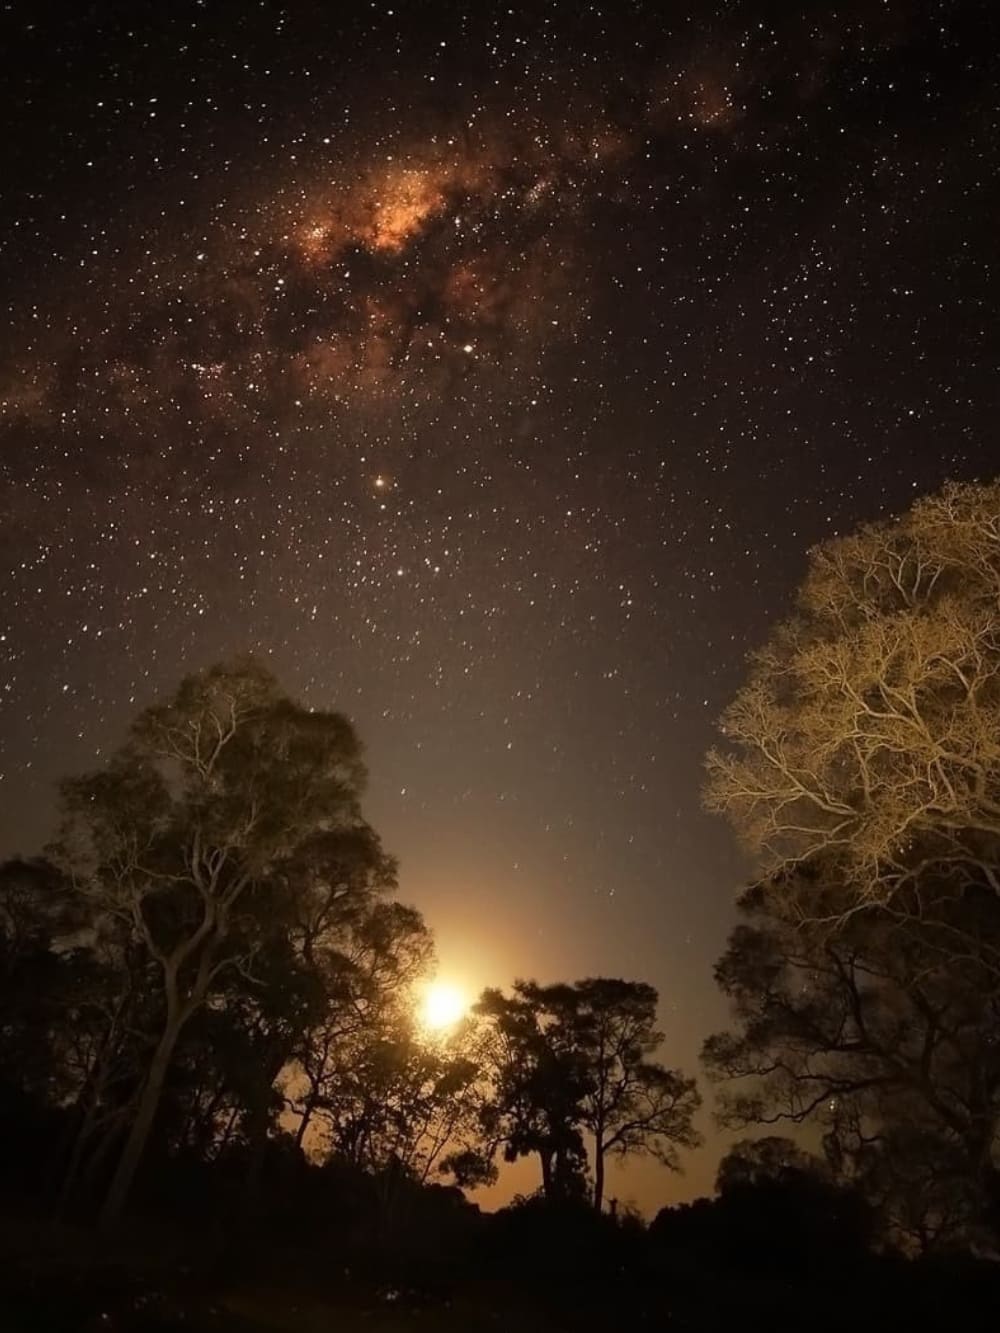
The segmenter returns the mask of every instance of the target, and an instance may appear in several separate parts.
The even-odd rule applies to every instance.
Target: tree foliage
[[[1000,1133],[1000,1050],[996,1041],[1000,993],[993,955],[1000,942],[1000,905],[990,890],[948,901],[952,916],[961,916],[965,946],[958,956],[946,922],[936,931],[926,917],[890,914],[877,907],[851,915],[836,932],[779,921],[763,890],[755,889],[743,905],[749,922],[737,928],[716,971],[720,984],[733,1003],[738,1031],[709,1038],[704,1055],[711,1072],[740,1090],[721,1094],[722,1115],[734,1125],[816,1120],[824,1129],[828,1151],[841,1173],[861,1182],[879,1205],[889,1230],[923,1247],[975,1236],[981,1231],[995,1187]],[[823,892],[812,882],[807,894]]]
[[[501,1147],[507,1161],[534,1154],[539,1158],[544,1196],[551,1200],[579,1197],[585,1192],[586,1156],[581,1127],[584,1084],[580,1059],[553,1018],[546,989],[535,982],[517,981],[509,996],[496,989],[485,990],[475,1010],[489,1025],[491,1036],[488,1052],[491,1089],[484,1112],[484,1131],[493,1146]]]
[[[989,486],[948,486],[894,522],[874,525],[814,550],[795,618],[780,627],[753,661],[749,680],[721,721],[726,747],[709,755],[708,805],[727,815],[757,860],[762,875],[740,903],[745,920],[734,932],[715,975],[733,1005],[735,1031],[710,1037],[703,1053],[710,1072],[724,1083],[722,1118],[734,1125],[815,1121],[823,1128],[829,1161],[875,1200],[890,1234],[922,1248],[980,1239],[996,1190],[1000,1129],[1000,1064],[996,1039],[1000,996],[1000,482]]]
[[[359,812],[364,773],[359,742],[346,717],[307,710],[284,695],[270,674],[252,662],[219,666],[183,681],[171,699],[143,711],[132,725],[128,741],[103,769],[63,784],[63,819],[52,856],[78,898],[93,949],[116,961],[121,975],[141,980],[150,1040],[132,1095],[125,1137],[104,1208],[109,1222],[120,1213],[157,1116],[182,1034],[196,1015],[225,996],[233,1008],[235,977],[250,985],[242,999],[252,1039],[253,1068],[262,1072],[254,1107],[258,1138],[264,1131],[271,1085],[287,1056],[288,1045],[309,1022],[309,986],[291,976],[315,958],[346,917],[366,910],[372,895],[393,885],[393,869]],[[281,1016],[263,998],[299,993]]]
[[[879,523],[814,549],[794,618],[780,626],[753,660],[750,677],[721,721],[725,746],[709,753],[708,806],[727,815],[766,874],[776,877],[820,854],[860,902],[886,901],[897,887],[927,881],[956,890],[985,883],[1000,893],[1000,617],[1000,481],[989,485],[950,485],[892,522]]]
[[[599,1212],[604,1202],[606,1157],[651,1156],[672,1169],[679,1169],[678,1147],[693,1147],[700,1141],[692,1120],[700,1102],[694,1081],[652,1060],[664,1037],[656,1028],[657,991],[647,984],[612,978],[590,978],[573,983],[542,986],[534,982],[517,982],[510,997],[496,991],[485,992],[478,1011],[493,1024],[492,1129],[509,1158],[537,1152],[541,1163],[544,1193],[550,1198],[570,1197],[583,1191],[588,1141],[593,1145],[592,1203]]]

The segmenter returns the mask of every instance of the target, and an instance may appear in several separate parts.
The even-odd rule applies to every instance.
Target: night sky
[[[600,973],[648,979],[660,988],[667,1061],[695,1070],[700,1039],[725,1018],[711,978],[744,870],[725,827],[698,812],[702,755],[751,649],[785,610],[813,542],[906,505],[945,480],[1000,472],[996,264],[999,209],[996,5],[892,0],[837,4],[311,3],[79,1],[0,4],[4,61],[0,257],[4,318],[0,386],[1,850],[37,851],[51,829],[54,778],[101,761],[137,710],[188,671],[249,648],[307,703],[348,711],[369,747],[369,815],[401,862],[401,896],[423,909],[438,938],[442,975],[469,987]],[[719,1148],[714,1140],[680,1179],[633,1166],[615,1188],[647,1205],[705,1189]]]

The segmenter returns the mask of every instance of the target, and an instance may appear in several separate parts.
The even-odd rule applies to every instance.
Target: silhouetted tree
[[[74,1080],[69,1070],[61,1074],[54,1048],[62,1042],[69,1026],[69,1011],[75,996],[70,958],[55,953],[54,940],[73,928],[67,884],[53,867],[42,861],[13,860],[0,865],[0,1065],[5,1079],[24,1096],[55,1101],[72,1094]]]
[[[551,1201],[582,1196],[585,1190],[586,1153],[582,1133],[584,1082],[579,1056],[556,1028],[546,988],[532,982],[516,981],[510,997],[495,989],[485,990],[475,1010],[490,1026],[492,1037],[488,1051],[491,1092],[482,1116],[486,1140],[501,1147],[507,1160],[538,1154],[544,1194]]]
[[[677,1147],[694,1147],[701,1141],[691,1122],[701,1102],[694,1081],[650,1059],[663,1042],[663,1035],[656,1027],[657,990],[649,984],[612,978],[590,978],[576,983],[554,999],[566,1030],[566,1039],[577,1054],[583,1078],[582,1124],[594,1140],[593,1205],[599,1212],[603,1206],[606,1157],[650,1156],[674,1170],[679,1169]]]
[[[861,1194],[851,1186],[837,1182],[826,1163],[785,1138],[769,1137],[739,1142],[721,1159],[716,1182],[718,1198],[662,1210],[651,1226],[651,1238],[704,1270],[736,1271],[757,1277],[768,1274],[790,1277],[830,1271],[839,1275],[865,1262],[871,1238],[871,1213]]]
[[[735,1126],[813,1121],[824,1129],[828,1152],[842,1174],[857,1180],[879,1205],[890,1231],[922,1246],[976,1236],[994,1186],[1000,1135],[1000,980],[993,962],[1000,939],[1000,902],[990,889],[936,895],[929,888],[901,914],[877,904],[841,915],[842,890],[803,868],[773,899],[765,885],[754,888],[741,900],[746,922],[736,928],[715,974],[732,1005],[737,1028],[708,1039],[703,1055],[711,1075],[725,1083],[719,1103],[724,1121]],[[802,920],[794,905],[799,893],[839,922],[835,930]]]
[[[216,667],[184,681],[169,702],[146,709],[133,724],[128,742],[101,771],[66,782],[62,789],[63,823],[53,854],[88,910],[94,933],[124,931],[150,964],[158,1012],[155,1034],[124,1143],[102,1212],[109,1223],[121,1212],[150,1133],[182,1032],[232,969],[254,978],[253,967],[275,915],[285,916],[286,869],[307,844],[313,847],[362,827],[359,799],[364,779],[359,743],[348,721],[339,714],[312,712],[288,700],[268,673],[252,663]]]
[[[758,1138],[742,1140],[734,1144],[719,1161],[714,1187],[719,1195],[727,1195],[738,1189],[807,1177],[828,1182],[830,1174],[827,1164],[787,1137],[770,1135]]]
[[[422,1184],[427,1181],[448,1148],[474,1122],[476,1110],[475,1085],[480,1070],[458,1034],[448,1039],[430,1040],[419,1029],[412,1015],[401,1015],[385,1026],[366,1026],[338,1048],[336,1066],[318,1116],[330,1154],[377,1173],[397,1168]]]
[[[295,1139],[302,1147],[316,1114],[328,1109],[339,1095],[340,1072],[349,1066],[357,1044],[381,1039],[413,1014],[413,984],[429,969],[433,951],[430,933],[417,911],[394,902],[372,901],[356,893],[339,897],[324,912],[321,922],[311,921],[303,935],[303,951],[311,961],[324,996],[318,1018],[303,1031],[294,1049],[294,1064],[286,1081],[290,1109],[299,1116]]]
[[[594,1142],[593,1205],[600,1212],[603,1202],[607,1156],[648,1155],[677,1170],[677,1146],[695,1146],[700,1140],[691,1122],[700,1102],[694,1081],[650,1059],[664,1039],[656,1027],[657,990],[647,984],[612,978],[590,978],[576,983],[541,986],[533,982],[517,982],[510,997],[495,991],[485,992],[477,1011],[491,1022],[494,1033],[493,1062],[493,1128],[509,1156],[538,1152],[542,1165],[543,1190],[548,1198],[578,1194],[586,1166],[586,1135]]]

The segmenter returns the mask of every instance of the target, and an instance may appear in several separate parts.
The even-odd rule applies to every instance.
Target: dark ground
[[[111,1244],[98,1240],[93,1231],[49,1224],[6,1222],[0,1235],[3,1251],[2,1333],[330,1333],[391,1333],[421,1329],[431,1333],[552,1333],[615,1330],[846,1329],[995,1329],[1000,1299],[998,1266],[965,1261],[933,1266],[880,1260],[785,1272],[779,1255],[766,1273],[717,1256],[657,1248],[655,1235],[633,1228],[583,1227],[543,1241],[537,1222],[486,1217],[476,1241],[449,1254],[429,1237],[423,1256],[407,1255],[402,1247],[375,1257],[332,1252],[319,1258],[309,1237],[180,1236],[176,1231],[139,1227]]]

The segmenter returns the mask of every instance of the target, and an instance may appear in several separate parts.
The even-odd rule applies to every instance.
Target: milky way
[[[783,5],[602,6],[233,4],[79,6],[69,18],[26,3],[6,7],[3,38],[10,63],[0,257],[7,320],[0,380],[4,848],[35,850],[50,829],[53,779],[106,755],[135,709],[191,668],[251,648],[309,703],[348,710],[369,745],[372,817],[402,862],[402,893],[426,910],[450,969],[470,984],[612,971],[659,985],[672,1058],[693,1067],[700,1037],[720,1016],[710,979],[741,870],[723,835],[697,813],[701,754],[749,650],[786,605],[811,542],[897,508],[945,479],[996,472],[997,314],[992,284],[997,206],[996,20],[985,4]],[[659,1197],[704,1184],[696,1169],[687,1185],[654,1180]]]

